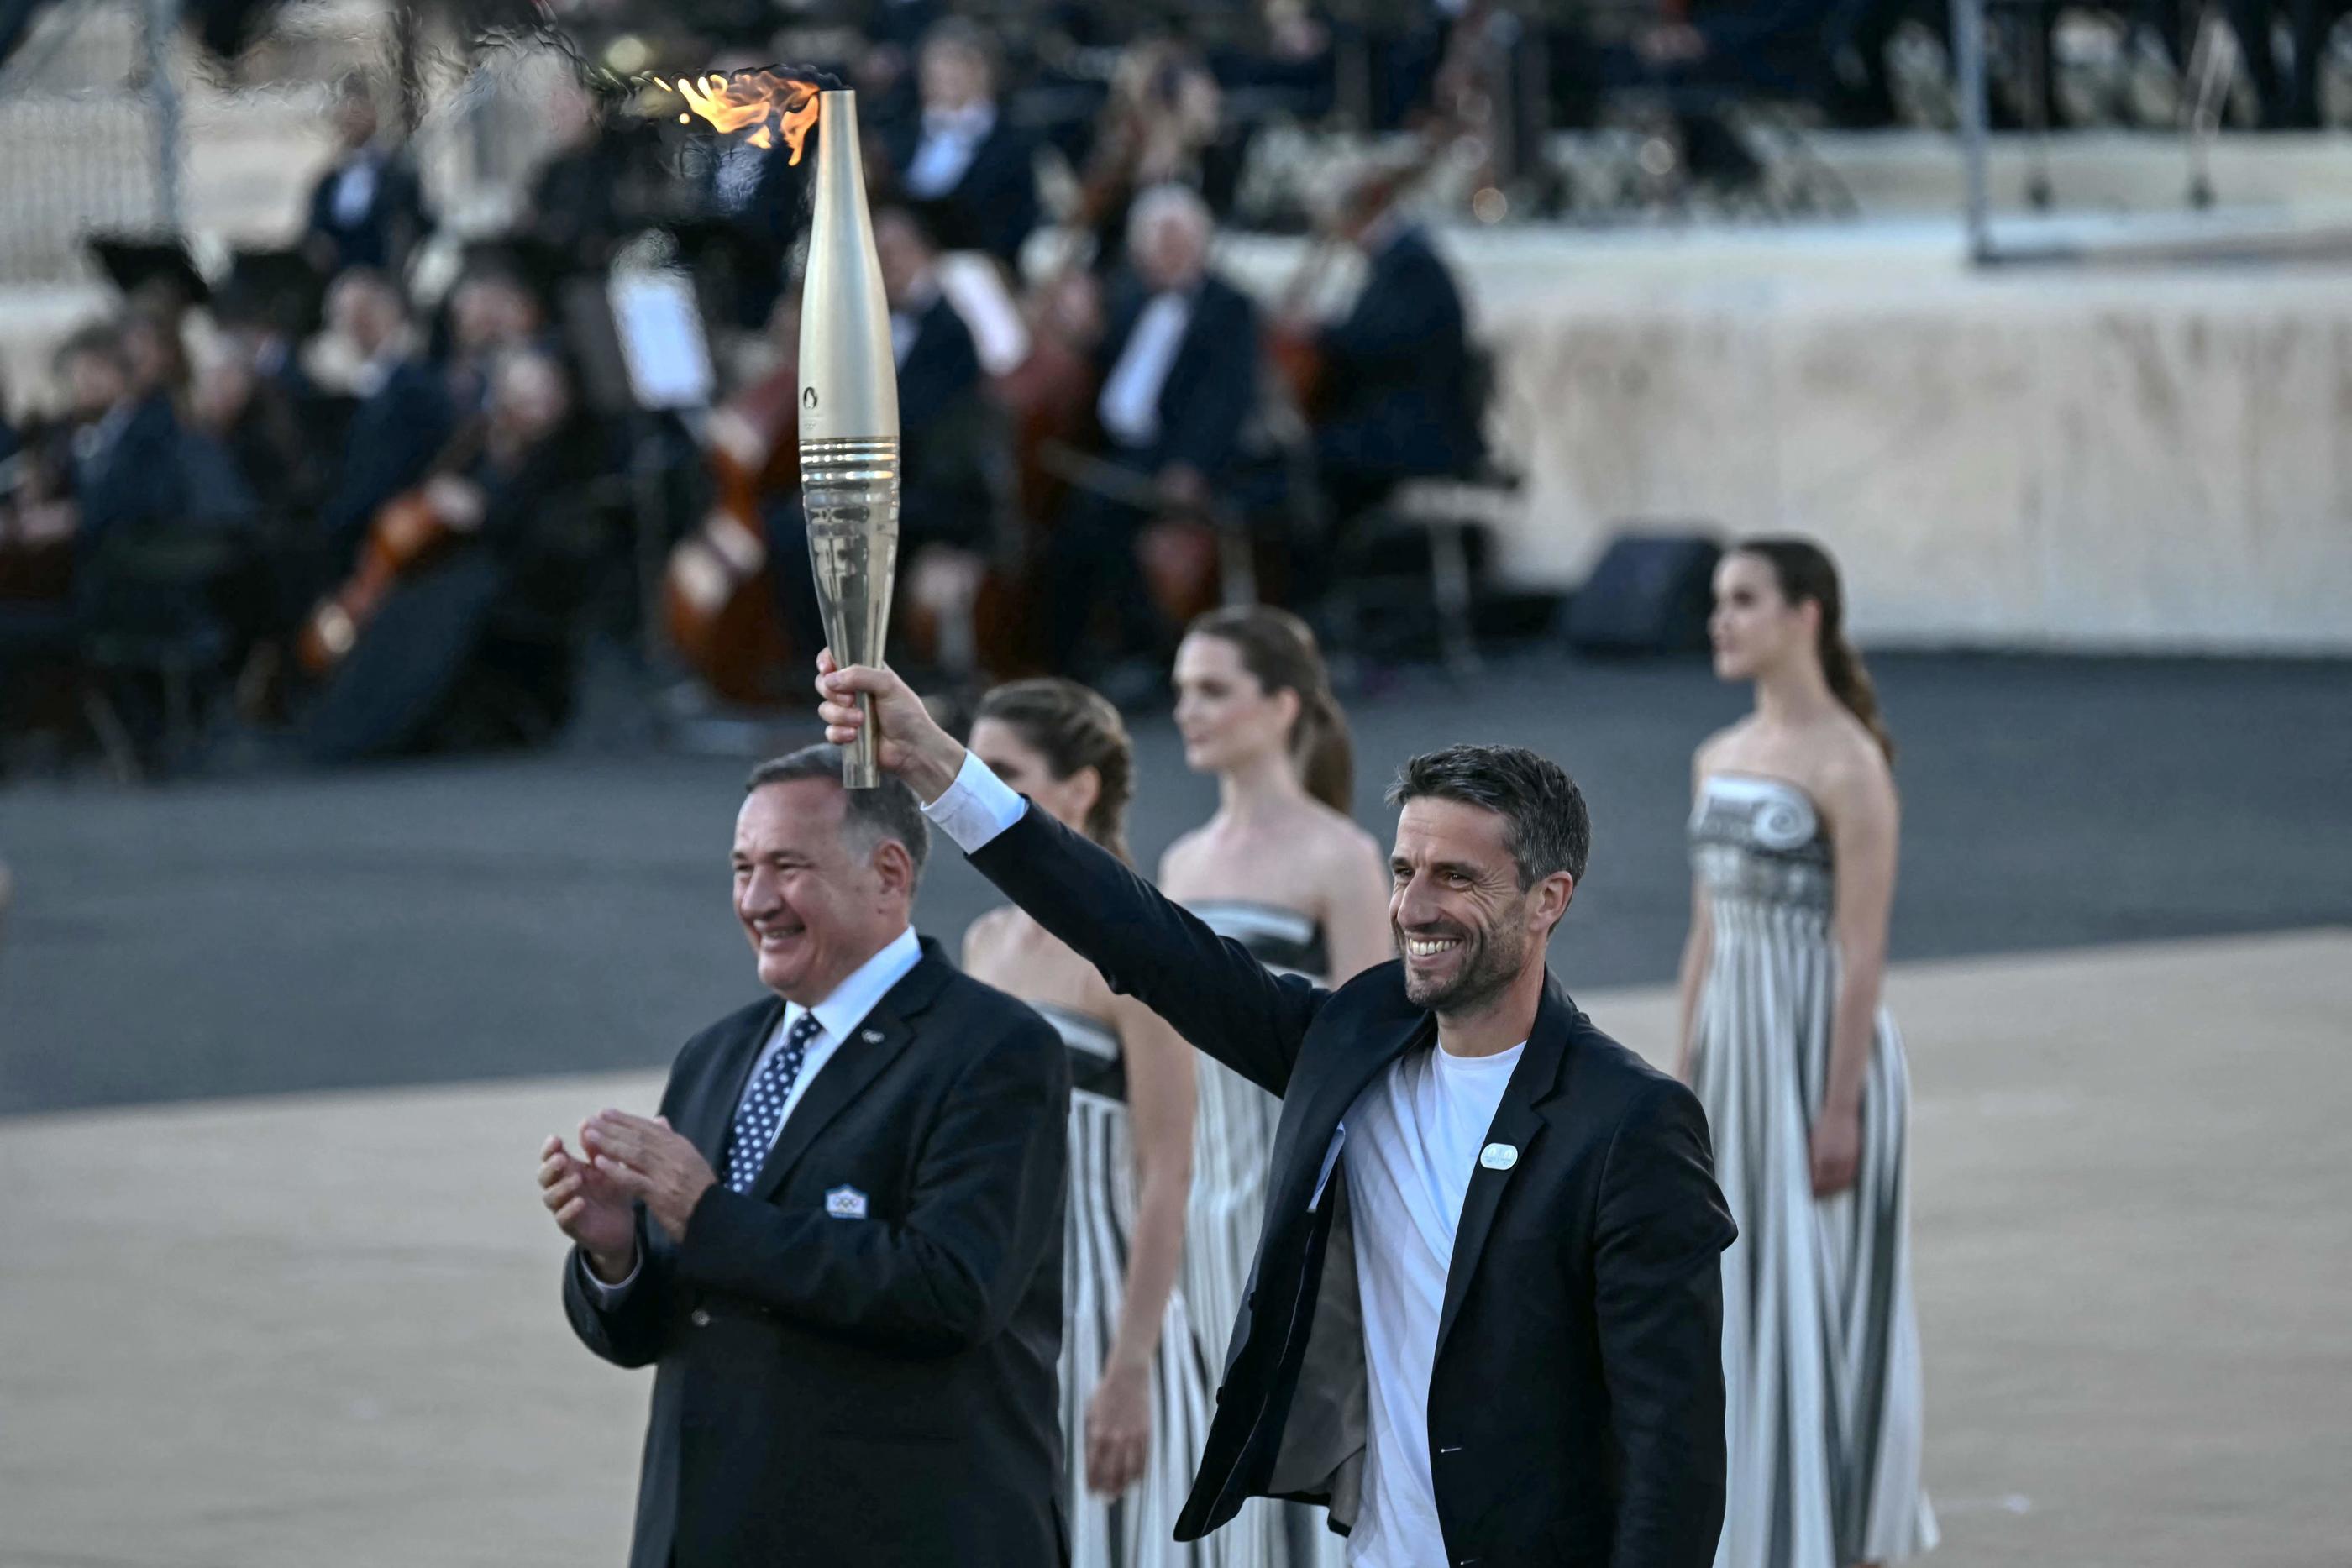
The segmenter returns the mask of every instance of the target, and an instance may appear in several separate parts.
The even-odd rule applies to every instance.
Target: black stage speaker
[[[1612,540],[1592,572],[1564,607],[1564,635],[1570,647],[1580,653],[1601,654],[1673,653],[1702,651],[1707,648],[1712,576],[1723,550],[1713,538],[1699,532],[1622,533]]]

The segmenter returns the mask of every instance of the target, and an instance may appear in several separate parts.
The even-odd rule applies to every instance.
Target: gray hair
[[[1564,872],[1578,882],[1583,879],[1591,845],[1591,823],[1584,799],[1571,778],[1556,764],[1524,747],[1459,745],[1411,758],[1401,769],[1386,798],[1392,806],[1424,797],[1454,800],[1495,812],[1506,821],[1506,845],[1516,864],[1522,892],[1548,875]]]
[[[1171,182],[1155,185],[1137,195],[1130,208],[1127,231],[1130,246],[1135,245],[1154,225],[1171,218],[1183,223],[1204,250],[1214,234],[1215,219],[1204,199],[1190,186]]]
[[[863,849],[869,852],[887,839],[900,842],[909,856],[919,881],[929,843],[929,825],[911,790],[897,778],[885,777],[877,789],[843,790],[845,804],[844,831]],[[822,779],[840,787],[844,753],[840,747],[818,742],[758,764],[746,779],[746,796],[770,785]]]

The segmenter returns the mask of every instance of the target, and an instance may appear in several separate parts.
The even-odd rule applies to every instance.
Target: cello
[[[785,669],[789,655],[771,572],[761,507],[768,497],[799,486],[796,355],[791,353],[771,374],[738,392],[712,413],[700,432],[715,497],[702,521],[672,548],[664,576],[664,616],[669,639],[686,663],[711,691],[729,701],[762,706],[780,702],[788,695]],[[796,339],[796,330],[778,333],[780,342]]]
[[[471,465],[482,449],[490,424],[486,414],[471,418],[445,446],[422,482],[381,506],[370,526],[356,570],[339,587],[318,601],[297,633],[294,649],[298,664],[314,679],[329,677],[356,644],[406,574],[436,556],[459,530],[439,512],[434,498],[435,481]]]

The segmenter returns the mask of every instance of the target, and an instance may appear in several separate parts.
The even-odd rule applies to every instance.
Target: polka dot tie
[[[749,1086],[734,1118],[727,1178],[728,1188],[736,1193],[748,1193],[774,1141],[791,1092],[803,1064],[808,1048],[822,1029],[813,1013],[803,1012],[790,1028],[782,1048],[770,1056]]]

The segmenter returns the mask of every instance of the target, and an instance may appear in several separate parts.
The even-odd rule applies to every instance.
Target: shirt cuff
[[[641,1249],[629,1272],[621,1282],[609,1284],[600,1279],[589,1266],[584,1253],[575,1249],[574,1259],[581,1277],[594,1303],[601,1308],[612,1308],[635,1282],[642,1270],[643,1260]]]
[[[1029,805],[1026,800],[1004,783],[976,755],[968,751],[955,780],[936,800],[921,807],[927,818],[968,854],[976,852],[1022,818]]]

